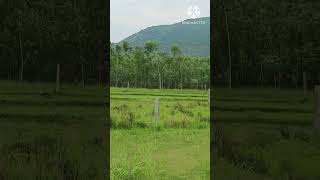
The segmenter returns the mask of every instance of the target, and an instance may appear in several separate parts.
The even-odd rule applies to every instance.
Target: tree
[[[320,59],[319,53],[316,53],[320,47],[319,42],[320,38],[317,32],[317,27],[320,27],[319,14],[313,7],[318,7],[320,2],[314,0],[306,2],[295,2],[288,0],[281,1],[271,0],[254,1],[242,0],[237,1],[233,0],[222,0],[214,5],[214,18],[215,28],[213,28],[212,39],[213,52],[211,52],[214,66],[214,74],[212,77],[216,85],[227,86],[257,86],[257,84],[264,87],[277,85],[283,87],[302,87],[302,77],[304,71],[311,75],[309,84],[312,86],[320,82],[319,73],[315,69],[320,69],[320,62],[316,59]],[[264,60],[277,56],[280,62],[272,63]]]
[[[208,84],[209,70],[209,58],[191,57],[182,56],[181,50],[177,45],[173,46],[171,55],[158,51],[157,48],[158,44],[154,41],[150,41],[145,43],[144,47],[139,47],[131,48],[128,42],[124,45],[118,44],[111,47],[111,85],[118,87],[129,87],[160,88],[158,89],[167,88],[199,88],[198,84],[192,83],[196,81],[202,84],[202,88]],[[124,51],[125,47],[128,47],[132,50]],[[188,68],[193,67],[195,68]]]

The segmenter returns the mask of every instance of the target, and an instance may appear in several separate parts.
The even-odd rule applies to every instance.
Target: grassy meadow
[[[312,91],[304,98],[302,90],[288,89],[234,89],[230,90],[221,88],[214,88],[213,102],[215,123],[214,127],[215,131],[214,144],[214,165],[213,170],[217,179],[222,180],[237,179],[242,180],[254,180],[258,179],[273,180],[313,180],[320,179],[320,174],[318,166],[320,159],[320,134],[312,128],[314,112],[314,97]]]
[[[210,173],[210,154],[209,150],[210,134],[210,125],[209,118],[210,116],[207,91],[197,90],[168,90],[117,88],[111,88],[110,97],[110,109],[112,125],[111,132],[110,148],[111,154],[111,179],[209,179]],[[154,120],[154,106],[156,97],[159,97],[159,117],[157,125]]]
[[[54,93],[55,85],[42,83],[27,83],[0,81],[0,179],[46,179],[50,180],[63,179],[104,179],[106,175],[105,169],[106,165],[106,114],[105,103],[107,96],[106,88],[95,86],[88,86],[84,88],[82,86],[62,84],[60,93]]]

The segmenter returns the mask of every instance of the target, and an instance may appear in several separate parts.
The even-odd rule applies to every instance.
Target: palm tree
[[[181,53],[181,49],[175,44],[173,44],[171,48],[171,52],[174,58],[177,56],[179,56]]]
[[[153,41],[146,41],[144,47],[146,54],[149,55],[153,52],[157,50],[158,46],[157,42]]]
[[[173,44],[171,48],[171,50],[174,60],[178,60],[177,61],[179,65],[180,81],[180,88],[182,91],[183,86],[182,69],[182,58],[180,57],[181,53],[181,49],[175,44]]]

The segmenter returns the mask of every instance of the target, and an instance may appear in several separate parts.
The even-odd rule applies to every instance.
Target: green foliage
[[[231,52],[232,83],[234,87],[244,86],[269,87],[302,87],[303,81],[303,72],[307,72],[309,88],[319,83],[320,55],[320,37],[318,31],[320,24],[320,15],[317,9],[320,7],[320,1],[314,0],[307,1],[299,0],[298,1],[286,0],[281,1],[275,0],[263,0],[259,1],[243,0],[219,0],[214,3],[212,7],[214,27],[211,35],[213,52],[211,52],[213,60],[214,74],[212,78],[216,85],[226,86],[229,78],[228,72],[229,66],[228,60],[227,29],[227,25],[229,28]],[[221,6],[225,3],[225,9]],[[228,16],[228,22],[224,17]]]
[[[172,56],[165,53],[162,53],[157,50],[158,43],[153,41],[146,41],[144,47],[137,47],[133,48],[126,42],[123,43],[127,50],[125,50],[118,45],[111,47],[111,53],[110,57],[111,61],[111,76],[110,80],[111,86],[119,87],[160,88],[189,88],[206,89],[209,85],[209,73],[210,65],[209,58],[183,56],[180,48],[176,45],[172,45]]]
[[[180,47],[183,53],[188,56],[195,56],[210,57],[210,17],[205,17],[203,18],[185,20],[184,22],[197,21],[197,22],[201,21],[206,23],[204,24],[183,24],[182,22],[170,25],[163,25],[150,27],[128,37],[117,44],[121,44],[127,42],[134,47],[140,47],[144,46],[145,42],[150,40],[155,41],[159,43],[159,51],[165,53],[171,53],[171,45],[175,44]]]
[[[57,62],[61,64],[61,79],[68,82],[91,81],[97,82],[103,80],[106,73],[105,56],[107,39],[105,34],[107,25],[107,10],[106,2],[94,2],[82,0],[78,1],[58,1],[52,0],[44,1],[38,0],[30,1],[25,0],[13,1],[2,1],[0,13],[0,57],[1,61],[0,72],[0,79],[9,80],[16,80],[41,81],[43,82],[55,80],[56,66]],[[22,78],[19,76],[22,71]]]

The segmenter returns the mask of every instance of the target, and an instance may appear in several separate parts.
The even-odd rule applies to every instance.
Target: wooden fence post
[[[157,127],[158,116],[158,112],[159,108],[158,103],[158,98],[157,96],[155,100],[154,111],[154,118],[155,124]]]
[[[319,85],[315,87],[315,94],[316,92],[315,97],[315,111],[314,124],[314,128],[319,129],[320,129],[320,85]]]
[[[60,64],[57,64],[56,80],[56,92],[59,92],[60,88]]]

